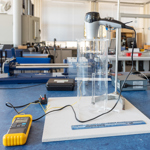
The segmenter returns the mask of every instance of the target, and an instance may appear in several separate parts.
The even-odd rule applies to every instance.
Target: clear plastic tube
[[[96,102],[95,101],[95,73],[92,73],[92,103],[94,106]]]
[[[108,39],[97,39],[89,40],[85,39],[83,40],[78,41],[78,68],[77,75],[78,83],[77,88],[78,98],[80,98],[79,107],[78,106],[80,114],[83,118],[79,118],[82,119],[88,119],[96,115],[95,113],[100,113],[100,111],[104,111],[105,109],[105,103],[108,99],[108,88],[107,83],[108,85],[108,79],[107,81],[108,76],[107,72],[108,68],[107,51],[108,51],[107,46]]]

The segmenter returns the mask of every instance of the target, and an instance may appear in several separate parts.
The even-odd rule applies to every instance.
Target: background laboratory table
[[[139,71],[139,61],[143,61],[144,65],[143,63],[143,68],[145,71],[149,71],[150,67],[149,65],[150,59],[150,54],[148,53],[142,53],[142,56],[138,57],[133,57],[133,60],[136,61],[136,70]],[[130,57],[119,55],[118,57],[118,61],[122,61],[123,63],[122,62],[123,66],[123,70],[121,71],[126,72],[127,72],[126,69],[126,63],[124,62],[129,61],[131,61],[131,57]],[[113,70],[115,70],[115,66],[116,56],[114,55],[108,55],[108,58],[113,65]]]
[[[26,145],[22,146],[14,147],[4,147],[0,142],[0,150],[37,150],[94,150],[135,150],[146,150],[150,149],[150,134],[133,135],[125,136],[116,136],[112,137],[98,138],[79,140],[66,141],[56,142],[42,143],[42,137],[45,117],[40,120],[32,123],[32,125]],[[77,95],[77,90],[73,91],[47,91],[45,85],[45,84],[34,87],[25,89],[13,90],[0,90],[0,103],[1,101],[0,108],[0,139],[2,140],[3,135],[7,133],[8,129],[10,128],[11,122],[16,113],[14,110],[7,107],[5,105],[6,102],[11,102],[14,106],[21,105],[32,102],[38,99],[42,95],[47,94],[47,97],[51,98],[52,97],[69,97]],[[127,99],[143,113],[150,118],[150,86],[147,91],[139,91],[123,92],[122,95]],[[37,118],[44,113],[40,105],[39,104],[35,104],[28,107],[24,112],[24,113],[33,115],[33,119]],[[23,85],[0,85],[0,88],[16,88],[25,86],[29,86],[31,84]],[[114,89],[109,81],[109,93],[113,92]],[[72,113],[71,108],[69,113]],[[56,113],[61,113],[61,111],[60,111]]]

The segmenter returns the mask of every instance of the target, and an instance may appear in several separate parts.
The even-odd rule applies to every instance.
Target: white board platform
[[[112,112],[97,119],[93,121],[84,124],[104,123],[113,122],[135,121],[137,121],[141,120],[146,122],[146,124],[144,125],[123,126],[118,127],[100,128],[90,129],[76,130],[72,130],[71,126],[74,125],[79,125],[83,124],[76,121],[72,109],[68,107],[61,111],[55,112],[47,115],[45,119],[45,121],[43,133],[42,142],[65,141],[64,140],[86,139],[88,138],[107,137],[111,136],[128,135],[135,134],[150,133],[150,119],[148,118],[136,108],[129,102],[126,100],[125,102],[126,110],[119,112],[121,113],[113,112]],[[78,98],[76,97],[62,97],[60,98],[50,98],[48,104],[50,104],[52,108],[53,107],[61,107],[70,104],[72,104],[78,100]],[[78,107],[77,103],[74,107],[77,114],[78,114]]]

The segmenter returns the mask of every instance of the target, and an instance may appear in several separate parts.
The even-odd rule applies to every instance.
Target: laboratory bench
[[[149,64],[150,60],[150,54],[148,53],[142,53],[142,56],[138,57],[133,57],[133,59],[135,62],[136,70],[139,71],[150,71],[150,62]],[[121,63],[123,67],[121,68],[123,68],[121,72],[128,72],[130,69],[127,70],[127,66],[126,63],[127,61],[131,61],[131,57],[123,56],[124,55],[119,55],[118,57],[118,61],[123,62]],[[108,55],[108,58],[113,65],[113,69],[111,70],[115,70],[116,55]],[[141,64],[139,63],[143,62],[142,63],[142,66],[144,70],[139,70],[140,67],[139,67]]]
[[[143,51],[142,56],[138,57],[134,57],[134,59],[136,66],[136,70],[139,71],[150,71],[150,53],[146,53],[144,52]],[[63,63],[63,60],[67,58],[68,57],[77,57],[77,48],[57,48],[56,51],[56,63]],[[118,60],[119,62],[120,60],[123,69],[122,70],[123,72],[127,72],[131,69],[127,69],[126,61],[131,61],[131,57],[130,57],[119,55]],[[108,55],[108,58],[113,65],[113,70],[115,70],[115,66],[116,56],[114,55]],[[143,69],[145,70],[140,70],[139,67],[140,69],[139,65],[141,65],[141,61],[142,61]],[[50,53],[53,55],[54,54],[54,50],[52,49],[50,49]]]
[[[1,142],[0,146],[0,150],[29,150],[27,149],[36,150],[46,150],[44,149],[51,150],[132,150],[146,150],[150,149],[150,134],[143,134],[133,135],[119,136],[100,138],[87,139],[56,142],[42,143],[42,137],[45,117],[40,120],[32,123],[32,125],[26,145],[21,146],[9,147],[4,147]],[[11,102],[14,106],[21,105],[32,102],[39,99],[38,98],[42,95],[46,94],[48,98],[55,97],[71,97],[71,96],[75,97],[77,94],[77,86],[74,91],[47,91],[45,84],[25,89],[0,90],[0,102],[1,100],[0,109],[0,114],[1,118],[0,125],[0,137],[1,141],[4,134],[6,134],[9,128],[10,128],[11,122],[16,113],[14,110],[7,107],[5,105],[6,102]],[[149,118],[150,118],[150,86],[147,91],[138,91],[122,92],[122,95],[130,102]],[[32,115],[34,120],[44,114],[43,110],[39,104],[35,104],[28,107],[24,112],[24,113]],[[20,85],[0,85],[0,88],[17,88],[31,85],[29,84]],[[110,93],[114,92],[114,86],[113,88],[110,81],[108,87]],[[62,113],[61,112],[56,113]]]
[[[136,66],[136,70],[139,71],[150,71],[150,53],[148,52],[142,52],[142,56],[138,57],[134,57],[134,59]],[[56,56],[59,56],[56,59],[56,63],[62,63],[64,59],[66,59],[68,57],[77,57],[77,48],[56,48]],[[122,70],[123,72],[127,72],[130,70],[128,69],[127,71],[126,62],[127,61],[131,61],[131,57],[124,56],[121,54],[120,56],[119,54],[118,61],[119,61],[123,62],[121,63],[123,67],[121,68],[123,68]],[[112,62],[114,67],[115,67],[116,56],[114,55],[108,55],[108,59]],[[139,66],[141,61],[143,61],[143,69],[145,70],[139,70]],[[53,49],[50,49],[50,51],[53,55]]]
[[[63,63],[63,60],[68,58],[69,57],[77,57],[77,48],[56,48],[56,56],[55,63]],[[150,53],[146,53],[144,52],[143,51],[142,56],[138,57],[134,57],[135,64],[136,68],[137,71],[150,71]],[[118,72],[129,72],[130,68],[130,66],[129,68],[126,62],[129,61],[131,61],[131,57],[123,56],[124,55],[119,55],[118,59],[119,63],[120,66],[121,64],[121,71]],[[42,54],[39,52],[23,52],[22,56],[26,58],[47,58],[48,56],[48,54]],[[108,55],[109,62],[110,61],[113,65],[113,69],[112,67],[113,72],[115,70],[115,66],[116,56],[114,55]],[[50,55],[54,55],[54,49],[52,48],[50,48]],[[3,53],[3,56],[5,56],[5,53]],[[142,70],[140,68],[140,67],[144,69]],[[4,58],[5,60],[5,57]]]

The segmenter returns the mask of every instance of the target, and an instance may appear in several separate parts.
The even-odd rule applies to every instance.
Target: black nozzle
[[[85,21],[89,23],[95,22],[100,20],[100,16],[98,12],[88,12],[87,14],[86,12]]]

